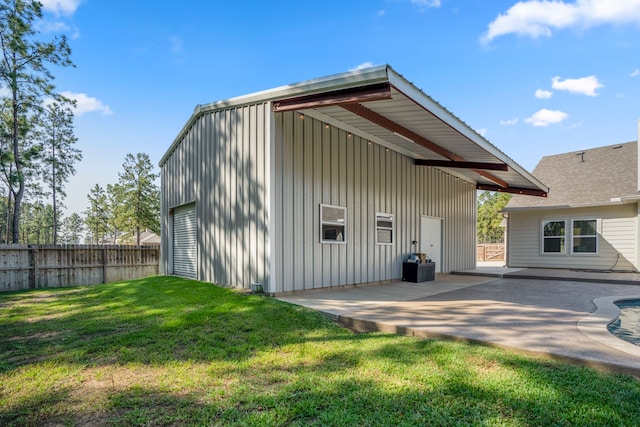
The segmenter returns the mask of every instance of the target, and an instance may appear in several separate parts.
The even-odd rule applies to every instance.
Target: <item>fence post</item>
[[[103,244],[102,249],[102,282],[103,284],[106,283],[107,277],[106,270],[106,248]]]
[[[31,249],[32,254],[33,272],[33,287],[38,289],[39,285],[39,276],[38,255],[38,250],[37,246],[32,246]]]

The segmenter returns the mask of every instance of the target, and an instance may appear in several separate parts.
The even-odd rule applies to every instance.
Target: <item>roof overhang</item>
[[[361,81],[354,85],[337,89],[275,99],[272,103],[273,112],[293,111],[316,118],[329,124],[337,126],[411,157],[416,165],[442,168],[475,184],[477,189],[546,197],[548,188],[542,183],[455,116],[392,70],[388,65],[384,69],[387,78],[369,83]],[[340,76],[335,76],[335,81],[340,81]]]
[[[197,117],[208,111],[261,102],[270,102],[274,115],[286,111],[295,111],[348,131],[410,157],[417,166],[437,167],[475,184],[480,189],[546,197],[548,188],[541,182],[451,113],[397,73],[388,64],[307,81],[210,104],[197,106],[193,114],[160,162],[162,166]]]

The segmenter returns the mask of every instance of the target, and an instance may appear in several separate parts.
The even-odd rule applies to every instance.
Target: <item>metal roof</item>
[[[434,165],[476,184],[481,189],[545,196],[548,188],[540,181],[463,122],[387,65],[383,65],[302,82],[223,101],[197,106],[192,116],[160,162],[162,166],[181,138],[198,116],[206,112],[260,102],[272,102],[273,112],[293,110],[356,134],[413,158],[417,164]]]

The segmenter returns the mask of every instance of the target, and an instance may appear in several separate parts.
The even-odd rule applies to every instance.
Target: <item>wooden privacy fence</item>
[[[492,243],[490,244],[477,244],[476,251],[476,260],[481,262],[484,261],[505,261],[505,243]]]
[[[2,244],[0,248],[0,291],[12,291],[39,288],[97,284],[115,281],[136,279],[158,274],[160,249],[158,245],[141,246],[107,245],[11,245]]]

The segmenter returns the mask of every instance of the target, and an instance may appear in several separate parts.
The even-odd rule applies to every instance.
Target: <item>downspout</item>
[[[505,229],[504,243],[505,249],[505,267],[509,267],[510,263],[510,249],[509,238],[510,234],[509,230],[510,226],[509,215],[508,213],[503,213],[503,218],[506,220]]]

